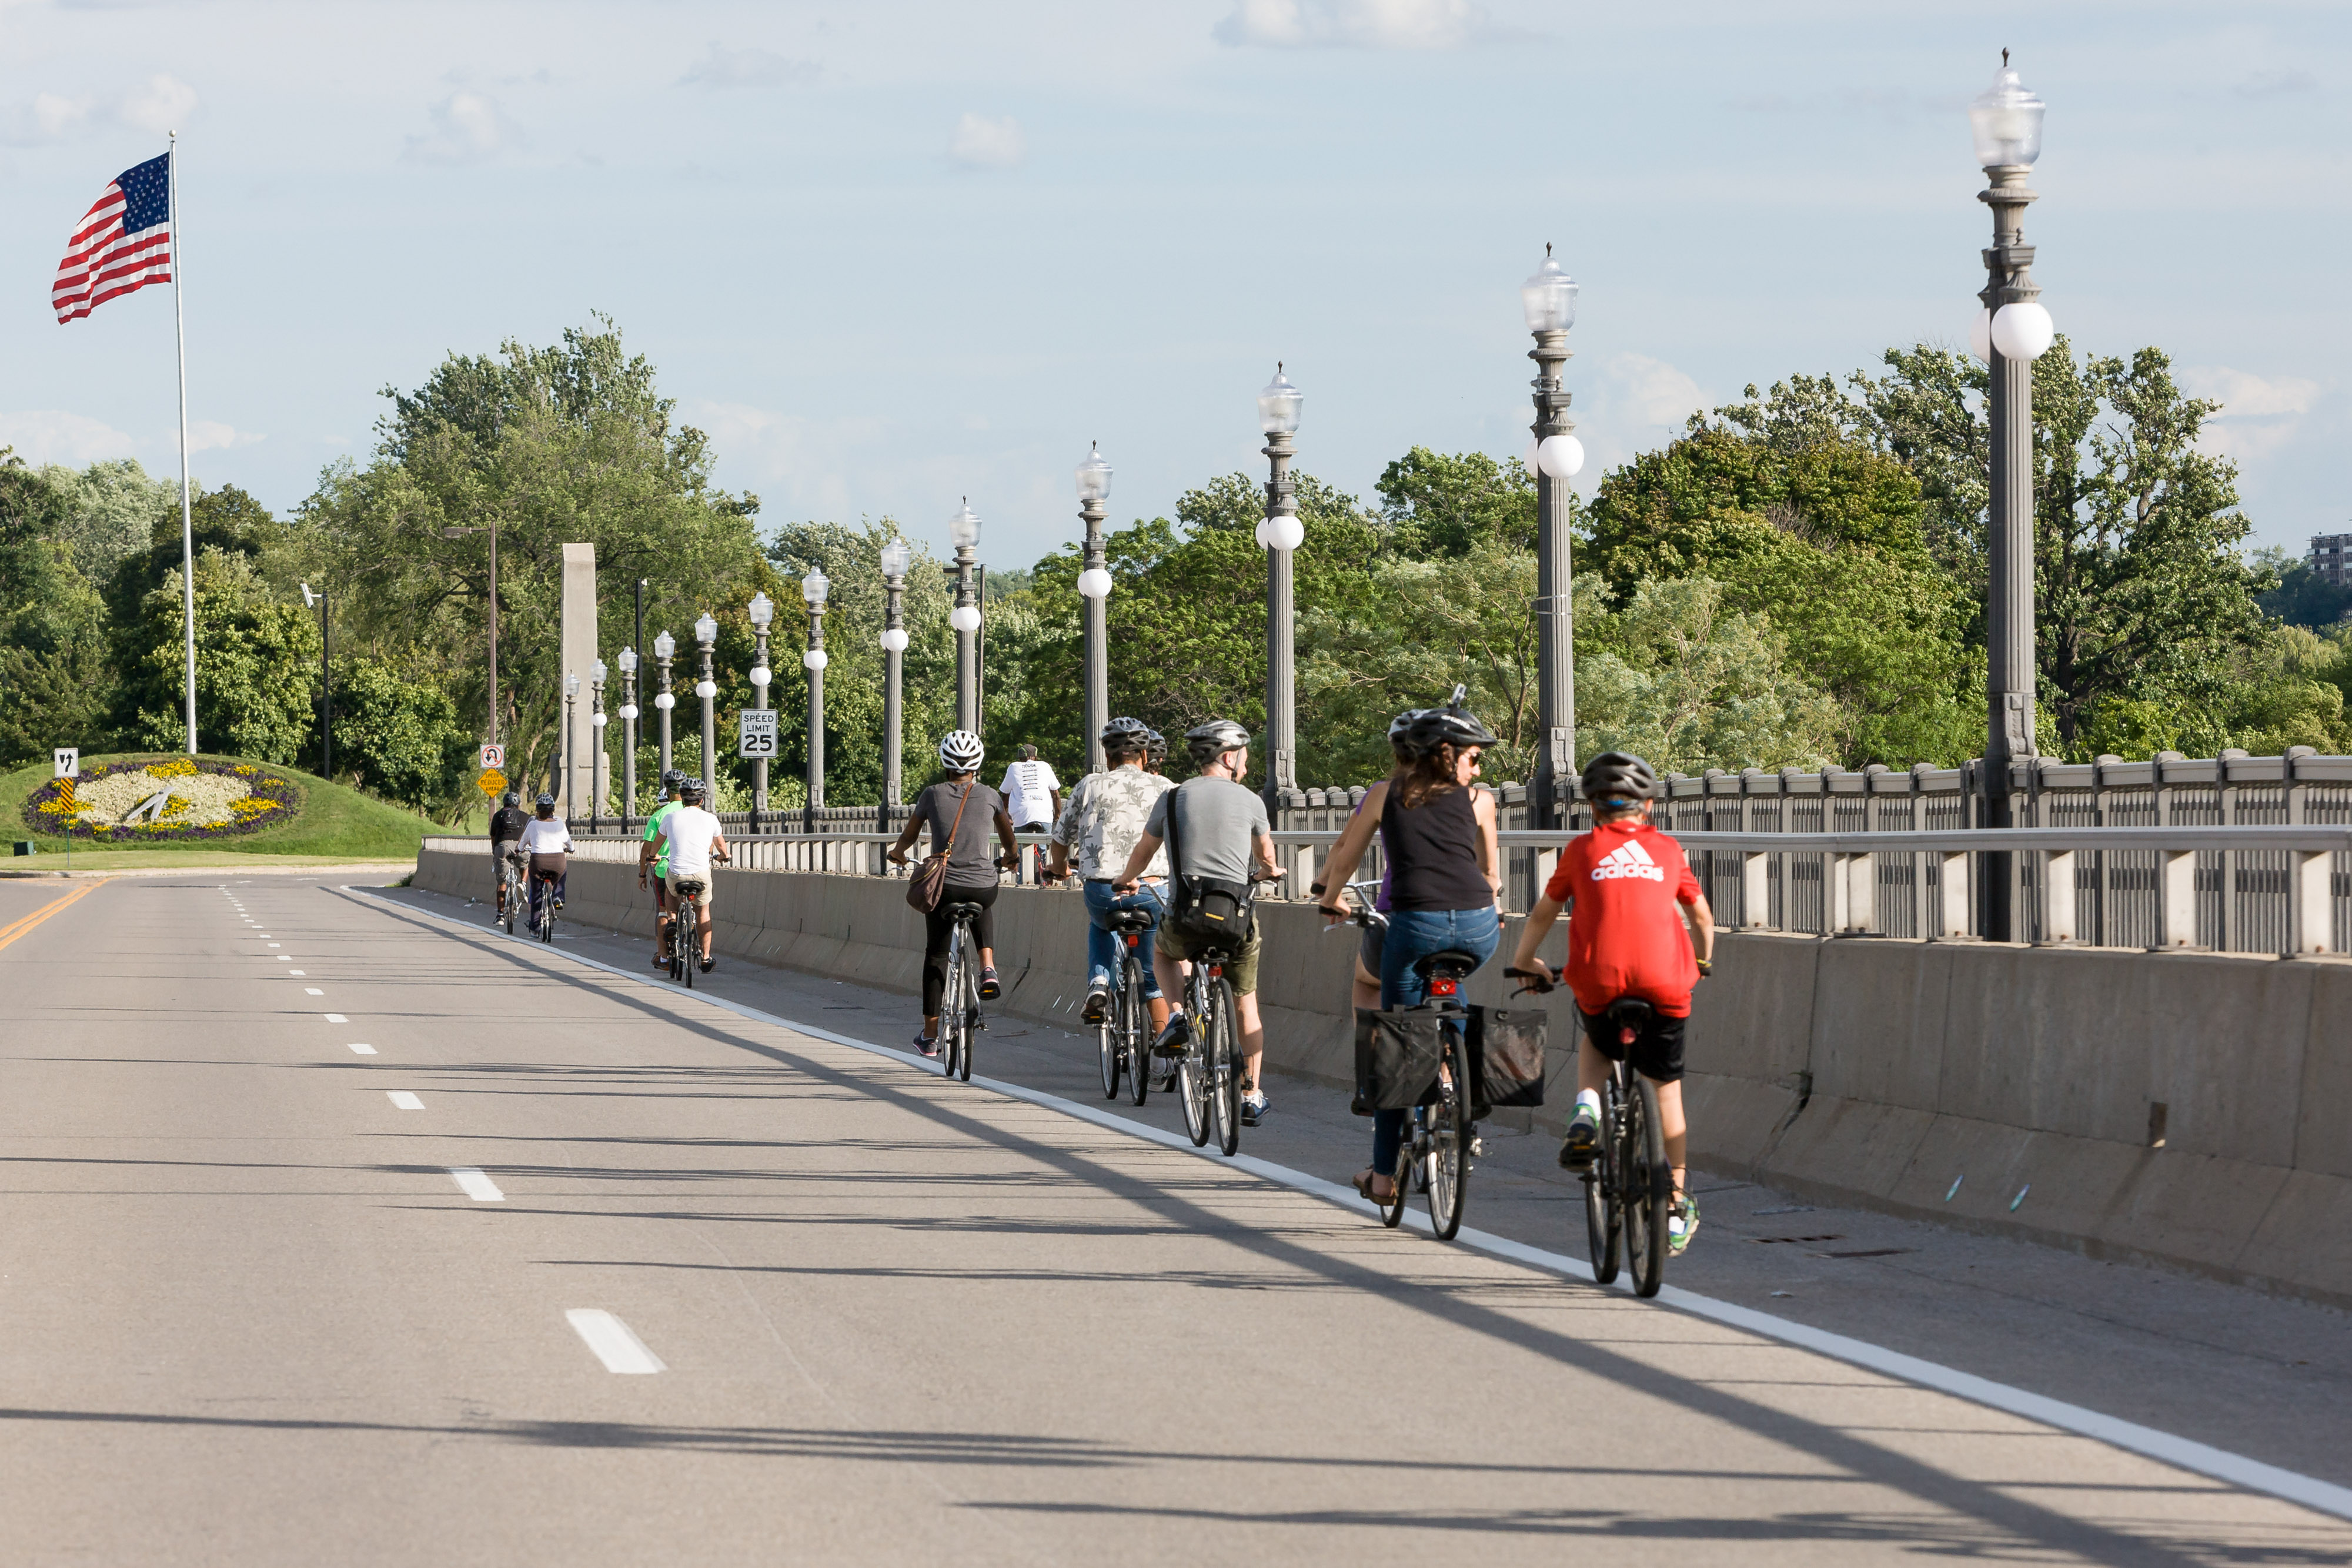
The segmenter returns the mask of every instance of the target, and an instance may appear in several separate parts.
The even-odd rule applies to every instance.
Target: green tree
[[[288,603],[261,580],[249,557],[210,547],[198,555],[195,572],[196,698],[199,743],[205,750],[282,765],[295,761],[314,726],[313,701],[320,648],[317,622],[299,603]],[[140,620],[127,631],[124,694],[131,716],[129,740],[139,747],[175,750],[185,745],[182,586],[175,572],[142,600]]]
[[[108,658],[102,602],[75,566],[70,541],[73,497],[59,488],[48,473],[31,470],[5,448],[0,448],[0,764],[40,758],[54,746],[103,747],[110,737],[109,716],[114,676]]]
[[[1537,542],[1538,500],[1535,483],[1521,463],[1502,461],[1480,453],[1441,455],[1416,445],[1387,465],[1377,485],[1389,548],[1402,557],[1416,559],[1467,555],[1481,541],[1517,550],[1533,550]]]
[[[337,661],[333,698],[333,752],[338,773],[380,797],[421,810],[456,800],[466,785],[473,737],[458,721],[455,702],[435,684],[404,678],[396,667],[365,655]]]
[[[68,514],[64,533],[77,568],[91,583],[106,583],[121,559],[145,551],[158,525],[168,521],[174,541],[178,536],[180,492],[178,483],[149,476],[135,457],[95,462],[79,472],[58,465],[45,467],[41,475],[64,497]]]
[[[394,392],[369,465],[332,466],[302,508],[291,559],[338,589],[338,640],[450,692],[468,732],[487,724],[488,544],[483,532],[452,536],[449,529],[499,528],[501,732],[519,779],[546,777],[561,724],[560,620],[563,544],[582,541],[596,547],[601,627],[625,624],[636,580],[647,582],[647,623],[682,637],[700,612],[747,600],[762,562],[753,525],[758,500],[713,488],[706,435],[674,420],[674,402],[657,394],[651,363],[625,352],[618,329],[601,317],[591,329],[568,330],[561,346],[532,348],[509,340],[496,357],[453,355],[414,393]],[[608,665],[630,632],[603,636]]]

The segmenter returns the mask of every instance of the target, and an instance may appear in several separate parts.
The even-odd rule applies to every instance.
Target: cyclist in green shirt
[[[656,946],[652,966],[656,971],[668,968],[670,935],[673,921],[667,879],[669,853],[667,840],[663,840],[657,855],[654,841],[661,836],[661,823],[678,803],[683,774],[675,768],[663,773],[660,782],[661,801],[646,821],[638,867],[638,885],[641,891],[647,887],[647,870],[651,867],[657,908]]]

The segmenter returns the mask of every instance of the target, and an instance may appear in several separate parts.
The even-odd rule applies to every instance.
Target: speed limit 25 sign
[[[771,758],[778,753],[778,714],[772,709],[739,709],[739,756],[745,758]]]

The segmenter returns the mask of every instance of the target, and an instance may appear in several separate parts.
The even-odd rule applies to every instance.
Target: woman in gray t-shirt
[[[948,871],[940,907],[926,914],[926,946],[923,979],[923,1030],[914,1041],[925,1056],[937,1054],[938,1018],[946,986],[947,951],[953,925],[944,912],[951,903],[971,903],[982,906],[975,926],[982,951],[981,998],[992,1001],[1002,994],[993,957],[992,905],[999,893],[998,869],[1016,863],[1018,840],[1001,795],[975,779],[983,754],[979,739],[959,729],[943,739],[939,750],[946,776],[919,793],[905,828],[888,852],[893,863],[906,864],[909,847],[927,825],[932,853],[949,851]],[[1004,853],[1000,861],[989,856],[987,837],[992,825],[1001,839]]]

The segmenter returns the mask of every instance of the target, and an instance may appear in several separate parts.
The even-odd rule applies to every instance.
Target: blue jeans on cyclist
[[[1115,894],[1110,881],[1087,881],[1081,885],[1089,918],[1087,946],[1089,988],[1115,988],[1122,939],[1108,929],[1107,922],[1113,914],[1141,909],[1150,914],[1155,925],[1165,915],[1164,883],[1141,883],[1135,894],[1124,896]],[[1141,932],[1139,955],[1143,973],[1143,994],[1150,999],[1162,995],[1153,969],[1155,945],[1154,929]]]
[[[1412,967],[1423,957],[1440,951],[1458,950],[1475,955],[1483,964],[1498,946],[1502,929],[1498,911],[1490,904],[1483,907],[1446,911],[1412,910],[1391,911],[1381,951],[1381,1005],[1384,1009],[1420,1006],[1425,999],[1425,984]],[[1382,1177],[1392,1176],[1410,1113],[1402,1109],[1375,1112],[1372,1169]]]

